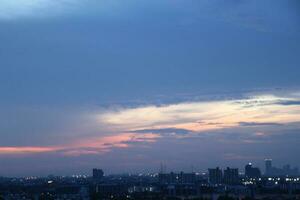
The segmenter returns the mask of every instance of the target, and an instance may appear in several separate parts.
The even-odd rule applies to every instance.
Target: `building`
[[[261,177],[261,173],[260,169],[252,166],[252,163],[250,163],[246,165],[245,168],[245,177],[248,178],[257,178]]]
[[[102,169],[98,169],[94,168],[93,171],[93,179],[98,180],[102,179],[104,175],[104,173]]]
[[[291,166],[287,164],[288,165],[284,165],[282,168],[274,167],[272,165],[272,160],[270,159],[266,159],[265,162],[265,175],[268,176],[297,176],[299,175],[299,171],[297,167],[291,168]]]
[[[172,172],[170,173],[160,173],[159,176],[159,180],[160,184],[191,184],[195,183],[196,179],[196,177],[195,173],[182,173],[184,172],[176,173]]]
[[[234,185],[239,183],[239,173],[237,168],[231,168],[227,167],[224,171],[224,175],[223,180],[224,183],[230,185]]]
[[[272,173],[272,159],[265,159],[265,175],[271,175]]]
[[[220,184],[222,183],[222,179],[223,175],[222,170],[218,167],[216,168],[214,168],[208,169],[209,173],[209,182],[212,184]]]

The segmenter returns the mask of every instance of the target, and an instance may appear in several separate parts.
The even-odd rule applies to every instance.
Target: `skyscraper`
[[[227,167],[224,171],[224,183],[230,185],[237,184],[239,181],[239,176],[238,169],[236,168],[231,168]]]
[[[222,170],[217,167],[218,168],[208,169],[209,173],[209,182],[213,184],[218,184],[222,183]]]
[[[250,163],[246,165],[245,168],[245,174],[246,178],[257,178],[261,177],[261,173],[259,168],[253,167],[252,168],[252,163]]]
[[[265,159],[265,175],[271,175],[272,173],[272,159]]]
[[[93,171],[93,179],[98,180],[102,179],[102,178],[104,175],[104,173],[102,169],[98,169],[94,168]]]

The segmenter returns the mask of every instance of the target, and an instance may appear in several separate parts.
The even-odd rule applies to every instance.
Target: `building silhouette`
[[[222,170],[218,167],[216,168],[212,168],[208,169],[209,173],[209,182],[212,184],[221,184],[222,182],[223,175]]]
[[[250,163],[246,165],[245,168],[245,177],[248,178],[257,178],[261,177],[261,172],[259,168],[255,167],[252,166],[252,163]]]
[[[273,167],[272,164],[272,160],[270,159],[266,159],[265,162],[265,175],[268,176],[295,176],[299,175],[299,171],[297,167],[293,168],[289,165],[288,164],[283,166],[283,168]]]
[[[231,168],[227,167],[224,171],[224,175],[223,180],[224,183],[230,185],[234,185],[238,183],[239,183],[239,173],[237,168]]]
[[[101,180],[103,178],[104,174],[103,170],[102,169],[98,169],[94,168],[93,171],[93,179],[97,180]]]
[[[272,173],[272,159],[265,159],[265,175],[271,175]]]
[[[170,172],[172,173],[159,173],[159,182],[162,184],[190,184],[195,183],[196,179],[196,177],[195,173],[186,173],[182,172],[178,173]]]

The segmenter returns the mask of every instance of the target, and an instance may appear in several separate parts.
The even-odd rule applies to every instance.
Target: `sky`
[[[210,167],[238,167],[242,171],[245,164],[249,162],[264,169],[264,158],[272,158],[275,166],[281,166],[287,163],[300,167],[300,159],[297,154],[300,150],[300,25],[300,4],[298,0],[151,0],[0,0],[0,176],[31,176],[90,174],[93,167],[102,168],[106,174],[158,172],[161,162],[166,165],[168,171],[193,170],[201,172]]]

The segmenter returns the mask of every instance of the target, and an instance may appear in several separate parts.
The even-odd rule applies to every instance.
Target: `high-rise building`
[[[271,175],[272,173],[272,159],[265,159],[265,175]]]
[[[237,184],[239,181],[239,173],[237,168],[231,168],[227,167],[224,171],[224,175],[223,180],[225,181],[222,181],[226,184],[231,185]]]
[[[265,175],[268,176],[296,176],[300,173],[298,173],[298,168],[291,168],[291,166],[289,164],[285,165],[281,168],[272,166],[272,160],[270,159],[266,159],[265,162]]]
[[[245,174],[246,178],[257,178],[261,177],[261,173],[259,168],[254,167],[253,168],[251,163],[250,163],[246,165],[245,168]]]
[[[222,182],[222,170],[218,167],[216,168],[214,168],[208,169],[209,173],[209,182],[213,184],[221,184]]]
[[[104,173],[102,169],[98,169],[94,168],[93,171],[93,179],[98,180],[102,179],[104,175]]]

